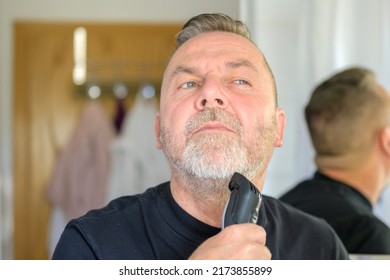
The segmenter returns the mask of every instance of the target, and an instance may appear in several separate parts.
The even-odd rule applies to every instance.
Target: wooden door
[[[29,22],[16,22],[14,26],[14,114],[13,118],[14,140],[13,158],[14,162],[14,259],[47,259],[48,225],[51,210],[51,206],[46,197],[45,191],[59,153],[69,139],[76,125],[82,109],[88,100],[85,95],[76,88],[72,81],[73,57],[73,31],[81,25],[87,29],[87,60],[104,66],[97,79],[106,79],[108,83],[114,73],[135,82],[140,79],[140,73],[146,77],[154,80],[161,78],[163,71],[162,62],[166,62],[174,48],[174,37],[181,25],[166,25],[67,23]],[[114,98],[107,94],[100,99],[109,116],[113,115],[115,104]],[[114,63],[127,66],[121,68],[120,74],[115,73]],[[137,72],[134,67],[126,67],[130,65],[145,66],[144,70]],[[153,67],[153,71],[145,72],[146,65],[161,65],[157,67]],[[125,101],[129,109],[134,96],[130,95]]]

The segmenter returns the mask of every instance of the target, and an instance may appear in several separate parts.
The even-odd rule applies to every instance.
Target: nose
[[[213,108],[217,107],[220,108],[224,108],[228,105],[228,100],[223,90],[223,86],[219,81],[213,80],[208,80],[203,84],[201,88],[200,93],[196,101],[196,106],[198,110],[202,110],[207,107],[208,108]]]

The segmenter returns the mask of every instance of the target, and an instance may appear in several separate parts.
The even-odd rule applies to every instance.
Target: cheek
[[[196,108],[195,106],[196,102],[196,98],[193,96],[171,96],[165,102],[163,107],[161,107],[162,112],[166,118],[167,122],[176,127],[184,126],[184,124],[192,115],[196,113]]]
[[[233,101],[232,103],[234,108],[235,114],[243,126],[244,131],[253,131],[253,128],[263,126],[265,117],[264,109],[264,105],[258,102],[258,100],[251,98],[253,99],[244,100],[245,102],[242,100]]]
[[[243,137],[246,146],[250,146],[255,145],[255,143],[261,142],[262,137],[264,136],[263,133],[264,129],[263,128],[264,122],[262,117],[258,116],[254,117],[252,117],[246,120],[246,121],[243,125],[244,134]]]
[[[254,103],[248,104],[241,104],[241,109],[238,110],[237,115],[241,122],[243,127],[243,136],[244,142],[248,145],[253,145],[254,143],[261,142],[262,138],[266,137],[270,137],[275,126],[274,114],[268,109],[264,108],[263,104],[252,102]]]
[[[161,120],[163,128],[171,135],[176,142],[180,142],[185,141],[184,130],[185,124],[188,119],[187,113],[186,110],[182,109],[184,107],[176,106],[176,107],[165,110],[161,113]]]

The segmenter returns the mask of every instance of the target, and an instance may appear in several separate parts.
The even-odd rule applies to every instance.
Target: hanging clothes
[[[116,132],[118,135],[121,131],[122,125],[126,115],[126,111],[125,102],[123,98],[118,98],[120,97],[116,98],[116,107],[114,119],[114,124],[116,131]]]
[[[136,194],[144,191],[148,188],[169,180],[170,176],[170,169],[162,151],[157,149],[154,131],[154,124],[157,111],[157,102],[155,98],[144,98],[141,92],[137,94],[133,108],[129,113],[128,111],[124,120],[121,134],[115,139],[111,146],[111,169],[109,177],[109,182],[107,198],[108,201],[120,196]]]
[[[70,140],[62,151],[58,159],[49,185],[47,189],[47,197],[53,206],[53,210],[50,222],[51,224],[50,230],[49,251],[53,252],[54,247],[65,225],[70,219],[78,217],[92,209],[104,206],[106,199],[108,177],[110,166],[110,155],[109,148],[115,136],[114,127],[98,101],[90,101],[85,107],[82,112],[80,120]]]

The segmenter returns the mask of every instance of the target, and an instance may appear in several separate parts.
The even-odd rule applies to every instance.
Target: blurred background
[[[247,23],[255,41],[265,54],[276,77],[280,106],[286,111],[287,123],[283,147],[277,149],[269,167],[264,193],[276,197],[313,173],[313,153],[303,117],[303,109],[315,84],[335,71],[353,65],[366,66],[375,71],[381,83],[390,91],[390,0],[212,0],[185,1],[181,0],[66,0],[0,0],[0,259],[48,259],[67,220],[91,207],[103,205],[116,196],[144,191],[134,186],[151,186],[169,178],[169,172],[161,154],[154,149],[153,127],[154,117],[158,103],[159,88],[165,64],[173,50],[173,38],[185,21],[194,15],[206,12],[222,12]],[[390,226],[390,191],[388,187],[374,210]],[[64,212],[60,205],[66,205]]]

